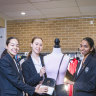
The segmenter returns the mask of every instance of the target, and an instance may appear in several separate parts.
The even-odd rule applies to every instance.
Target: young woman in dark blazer
[[[33,50],[29,52],[28,58],[22,65],[22,70],[25,82],[31,86],[35,86],[34,87],[38,84],[42,84],[43,79],[44,77],[45,69],[43,65],[42,66],[43,62],[43,59],[41,58],[43,58],[40,54],[40,53],[42,50],[43,46],[43,42],[42,38],[38,37],[34,37],[32,40],[31,45],[32,49]],[[34,96],[40,96],[38,94],[34,93]]]
[[[93,39],[89,37],[86,37],[85,39],[84,37],[80,44],[80,49],[81,53],[84,57],[81,62],[80,61],[77,67],[76,73],[74,75],[74,83],[73,96],[96,96],[96,58],[93,57],[95,52],[94,43]],[[66,76],[68,76],[69,74],[69,79],[72,79],[70,75],[70,73],[67,72]]]
[[[26,92],[32,96],[35,92],[39,94],[44,93],[46,93],[48,89],[47,88],[43,88],[41,89],[39,85],[35,87],[32,87],[25,83],[23,81],[22,75],[18,66],[14,58],[17,54],[19,50],[19,44],[18,40],[14,37],[11,37],[7,39],[6,44],[6,51],[7,49],[6,55],[1,58],[0,61],[0,96],[23,96],[23,91]]]

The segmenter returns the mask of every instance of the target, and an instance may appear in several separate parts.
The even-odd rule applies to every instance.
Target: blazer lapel
[[[89,54],[89,55],[86,59],[84,63],[83,65],[82,63],[82,66],[78,74],[75,78],[75,80],[78,78],[85,69],[88,64],[89,61],[90,63],[90,60],[92,56],[92,55]],[[80,65],[79,64],[79,66],[80,66]],[[76,72],[76,74],[77,74],[77,73]]]
[[[34,63],[30,55],[28,62],[27,62],[28,64],[29,62],[31,69],[32,67],[37,74],[37,71],[35,67]],[[44,66],[43,63],[43,57],[41,55],[40,58],[42,66]]]
[[[18,74],[18,70],[17,69],[14,61],[10,55],[8,54],[7,53],[7,58],[8,58],[11,65],[13,67],[17,74]]]
[[[18,72],[18,70],[14,61],[10,55],[8,54],[7,53],[7,58],[9,61],[13,69],[13,71],[14,69],[17,74],[17,76],[18,74],[23,82],[23,80],[22,72],[20,72],[22,73]],[[21,71],[20,69],[19,71]]]
[[[40,59],[41,61],[42,67],[45,66],[44,63],[43,56],[40,55]]]
[[[75,78],[77,78],[77,74],[79,67],[81,63],[81,61],[80,59],[77,65],[75,76]]]
[[[30,55],[28,62],[30,65],[30,67],[34,69],[34,71],[38,72],[37,71],[35,67],[34,63]]]

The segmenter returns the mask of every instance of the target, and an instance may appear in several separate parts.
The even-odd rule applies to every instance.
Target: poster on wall
[[[5,48],[6,42],[6,29],[4,28],[0,28],[0,56],[1,58],[1,54]]]

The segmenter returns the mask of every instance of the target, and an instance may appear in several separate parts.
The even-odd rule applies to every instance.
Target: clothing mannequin
[[[60,67],[60,70],[59,67],[63,54],[61,51],[60,45],[60,41],[57,37],[54,42],[55,44],[53,48],[53,49],[52,53],[48,54],[49,55],[44,56],[44,61],[46,72],[48,78],[52,78],[56,80],[56,85],[60,85],[64,84],[64,78],[66,74],[67,69],[69,62],[69,57],[66,55],[65,54]],[[60,95],[55,95],[58,96],[67,96],[65,95],[64,94],[64,90],[62,95],[62,93],[59,92]],[[59,69],[59,73],[58,78],[57,77],[58,69]],[[57,78],[57,81],[56,79]]]
[[[60,45],[60,41],[57,37],[54,42],[55,44],[53,48],[53,49],[52,53],[48,54],[49,55],[44,56],[44,62],[46,70],[47,77],[52,78],[56,80],[57,75],[60,62],[62,58],[63,54],[61,51]],[[69,57],[66,55],[65,54],[61,65],[60,67],[59,74],[59,75],[56,82],[57,85],[65,83],[64,82],[64,76],[65,76],[69,61]]]

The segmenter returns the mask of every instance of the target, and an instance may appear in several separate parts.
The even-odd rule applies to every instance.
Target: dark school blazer
[[[25,82],[28,84],[32,86],[37,86],[35,85],[39,84],[40,81],[43,80],[43,77],[40,77],[40,74],[38,73],[37,72],[32,59],[31,60],[31,55],[22,65],[22,71],[24,78]],[[40,58],[41,60],[41,55]],[[42,64],[42,59],[41,62]]]
[[[35,88],[32,87],[24,83],[23,82],[22,78],[20,74],[17,69],[13,59],[12,58],[9,54],[7,54],[2,58],[0,60],[0,96],[23,96],[22,90],[23,91],[24,91],[31,95],[33,95]]]
[[[29,84],[30,86],[36,86],[37,84],[39,84],[40,81],[43,80],[43,77],[40,77],[40,74],[39,73],[38,74],[33,62],[33,60],[31,59],[31,56],[22,64],[22,73],[23,73],[23,77],[24,77],[24,79],[27,84]],[[40,60],[41,60],[41,62],[43,64],[43,56],[40,55]],[[39,96],[39,95],[36,95],[36,96]],[[43,65],[42,66],[43,66]],[[29,95],[30,96],[30,95]]]
[[[79,67],[78,65],[75,75],[74,73],[74,79],[73,77],[75,84],[74,82],[73,96],[96,96],[96,58],[95,58],[90,54],[86,59],[78,75],[77,76],[77,72]],[[77,64],[80,65],[80,64],[81,63]]]

